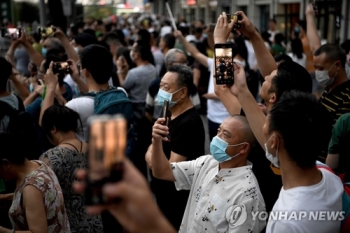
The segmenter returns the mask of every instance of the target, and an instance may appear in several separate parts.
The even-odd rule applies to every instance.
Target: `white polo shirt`
[[[258,183],[252,171],[252,166],[250,162],[246,166],[235,168],[219,170],[219,163],[210,155],[202,156],[195,160],[186,162],[172,163],[173,174],[176,180],[175,185],[178,190],[190,190],[190,193],[185,212],[179,232],[193,233],[218,232],[227,232],[231,233],[235,232],[239,233],[244,232],[260,232],[265,226],[267,222],[257,219],[253,220],[252,211],[265,211],[265,204],[259,188]]]

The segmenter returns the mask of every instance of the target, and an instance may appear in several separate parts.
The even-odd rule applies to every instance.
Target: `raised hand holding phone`
[[[232,44],[215,44],[214,48],[215,66],[215,72],[216,84],[219,85],[231,85],[234,83],[233,60],[233,49]]]
[[[120,115],[113,116],[105,115],[100,115],[98,116],[93,116],[90,120],[90,139],[88,161],[88,168],[89,170],[88,174],[87,187],[85,191],[86,201],[86,205],[90,206],[93,205],[99,205],[119,201],[117,200],[110,200],[103,195],[102,190],[103,186],[107,183],[119,182],[122,179],[124,158],[127,140],[126,137],[127,121]]]

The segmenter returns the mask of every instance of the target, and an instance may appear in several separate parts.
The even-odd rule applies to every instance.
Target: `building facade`
[[[168,0],[173,12],[174,17],[179,18],[184,17],[189,23],[195,19],[201,19],[208,23],[215,22],[220,14],[224,11],[228,13],[233,13],[240,10],[245,12],[259,30],[264,31],[268,29],[268,23],[269,19],[273,18],[277,21],[278,29],[288,37],[291,33],[296,23],[300,20],[305,20],[305,9],[310,0]],[[329,42],[336,43],[340,43],[347,39],[350,39],[350,0],[317,0],[317,4],[319,11],[316,22],[321,37]],[[164,0],[153,0],[152,6],[153,10],[156,14],[163,14],[167,15]]]

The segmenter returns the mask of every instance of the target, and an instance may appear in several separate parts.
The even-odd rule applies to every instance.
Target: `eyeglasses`
[[[175,63],[184,65],[188,65],[188,61],[169,61],[174,64]]]

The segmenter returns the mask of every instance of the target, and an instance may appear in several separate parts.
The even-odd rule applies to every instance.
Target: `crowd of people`
[[[23,232],[47,233],[90,232],[170,232],[325,232],[349,232],[350,217],[331,219],[310,219],[308,214],[318,212],[346,213],[350,208],[344,200],[350,178],[350,148],[348,143],[350,132],[350,39],[341,45],[322,43],[316,29],[314,8],[311,3],[306,9],[306,20],[295,25],[291,42],[285,43],[284,37],[276,28],[276,21],[271,20],[269,30],[260,34],[243,11],[236,13],[243,17],[239,22],[229,22],[224,12],[220,15],[214,28],[199,20],[190,25],[184,20],[178,20],[178,30],[173,29],[167,19],[146,15],[128,18],[118,17],[116,22],[88,21],[72,25],[66,33],[54,26],[49,27],[53,35],[22,32],[19,38],[13,40],[5,56],[0,58],[0,145],[3,151],[0,155],[0,233]],[[89,137],[89,127],[91,116],[122,114],[127,121],[127,142],[122,180],[103,185],[103,200],[119,200],[109,204],[92,206],[90,196],[84,195],[90,167],[88,153],[91,144],[97,144],[98,139]],[[214,58],[214,44],[227,44],[232,50],[233,64],[228,56]],[[215,73],[221,72],[234,77],[234,85],[217,85]],[[279,213],[287,217],[275,219],[263,218],[260,213]],[[167,100],[170,113],[164,119],[163,108]],[[302,218],[288,218],[292,214],[306,213]]]

